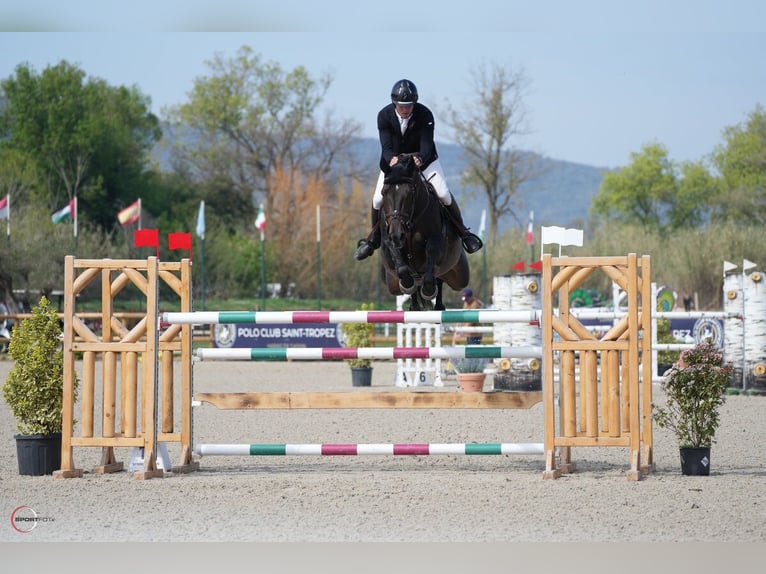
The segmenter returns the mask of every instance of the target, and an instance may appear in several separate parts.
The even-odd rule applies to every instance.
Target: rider
[[[379,211],[382,201],[382,191],[385,174],[398,162],[398,154],[415,153],[414,162],[420,169],[423,175],[432,185],[441,202],[446,208],[462,240],[463,245],[467,253],[473,253],[482,248],[483,244],[480,238],[465,228],[457,202],[450,192],[439,160],[434,140],[434,118],[432,112],[425,105],[418,103],[418,93],[415,84],[409,80],[403,79],[395,83],[391,91],[391,102],[378,112],[377,122],[381,147],[380,172],[373,197],[371,214],[373,230],[368,237],[359,241],[355,256],[356,260],[362,260],[370,256],[380,245]]]

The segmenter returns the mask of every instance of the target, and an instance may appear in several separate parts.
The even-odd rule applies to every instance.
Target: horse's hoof
[[[420,292],[423,299],[430,300],[436,297],[437,293],[437,289],[434,285],[432,291],[429,292],[425,286],[422,286]]]
[[[399,284],[401,289],[407,294],[412,294],[415,289],[415,281],[408,269],[404,268],[399,270],[398,271]]]

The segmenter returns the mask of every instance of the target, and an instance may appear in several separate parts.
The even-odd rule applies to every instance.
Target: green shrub
[[[60,433],[62,429],[63,384],[63,350],[61,342],[61,329],[56,311],[51,307],[47,298],[42,296],[38,305],[33,308],[31,316],[23,320],[13,332],[9,345],[9,352],[15,363],[11,369],[3,386],[3,395],[17,421],[18,431],[23,435],[46,435]],[[74,389],[76,393],[78,381],[75,373]]]
[[[345,346],[350,347],[370,347],[372,344],[372,338],[374,331],[374,324],[370,323],[346,323],[341,325]],[[346,359],[347,364],[352,368],[363,368],[372,366],[371,359]],[[373,310],[375,305],[371,304],[362,304],[360,310],[364,311]]]
[[[722,350],[710,342],[704,342],[682,352],[679,361],[666,374],[661,385],[666,395],[666,407],[653,406],[654,418],[659,427],[671,429],[675,434],[680,447],[709,447],[715,442],[714,438],[716,431],[720,424],[719,408],[725,401],[725,393],[732,370],[731,364],[724,363]]]

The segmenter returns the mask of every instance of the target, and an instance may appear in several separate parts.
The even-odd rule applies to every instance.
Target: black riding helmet
[[[396,82],[392,88],[391,93],[391,99],[393,104],[415,104],[418,100],[418,92],[414,83],[406,79],[403,79]]]

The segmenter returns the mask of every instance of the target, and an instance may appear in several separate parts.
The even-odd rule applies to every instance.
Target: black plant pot
[[[50,475],[61,467],[61,433],[50,435],[14,435],[16,440],[19,474],[34,476]]]
[[[352,377],[352,386],[356,387],[367,386],[371,386],[372,374],[372,367],[351,367]]]
[[[708,476],[710,473],[710,447],[689,447],[680,449],[681,467],[683,475],[698,476]]]

